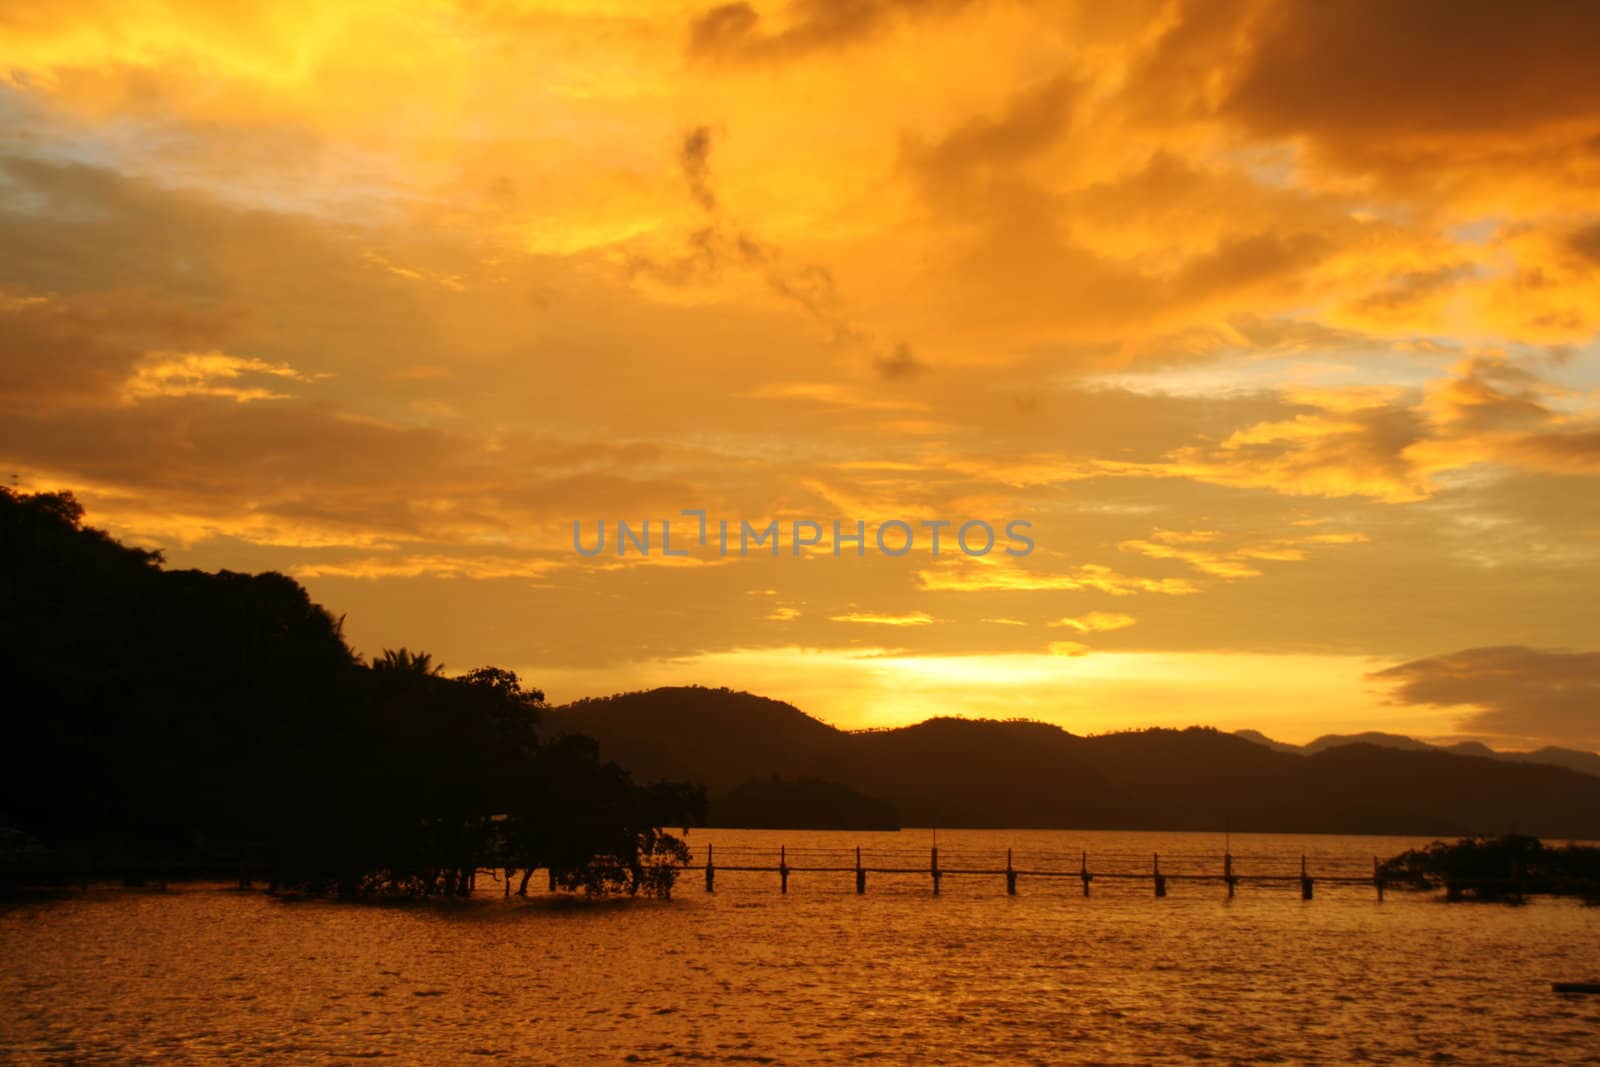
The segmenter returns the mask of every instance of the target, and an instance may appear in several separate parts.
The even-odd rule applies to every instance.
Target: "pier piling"
[[[1286,864],[1275,866],[1258,855],[1254,859],[1268,868],[1245,876],[1238,873],[1231,851],[1223,851],[1220,872],[1215,866],[1206,871],[1194,866],[1195,857],[1180,853],[1171,874],[1162,868],[1160,852],[1151,852],[1150,866],[1141,868],[1135,858],[1125,865],[1118,862],[1125,854],[1111,855],[1109,868],[1091,872],[1086,850],[1080,850],[1077,870],[1067,865],[1034,866],[1025,861],[1019,866],[1014,848],[1006,847],[1003,866],[997,853],[989,861],[962,859],[953,866],[942,866],[938,845],[933,845],[923,865],[902,853],[875,864],[860,846],[854,847],[853,864],[848,854],[830,859],[810,857],[809,853],[828,850],[811,849],[791,866],[786,846],[780,846],[776,864],[742,859],[736,846],[731,863],[725,852],[721,868],[723,872],[777,873],[780,892],[787,895],[791,873],[855,875],[855,894],[865,896],[869,874],[929,877],[933,895],[942,896],[944,876],[996,879],[1004,875],[1007,896],[1018,896],[1019,879],[1024,875],[1048,882],[1052,879],[1078,879],[1085,899],[1091,896],[1093,883],[1097,878],[1139,884],[1149,879],[1155,899],[1167,898],[1171,880],[1222,884],[1230,901],[1242,881],[1288,887],[1298,883],[1302,901],[1312,901],[1318,879],[1336,885],[1373,885],[1379,902],[1385,898],[1388,883],[1380,860],[1374,856],[1371,872],[1343,870],[1335,866],[1322,878],[1313,878],[1307,854],[1301,854],[1298,872]],[[675,865],[680,871],[702,871],[707,894],[715,892],[718,863],[713,847],[708,844],[703,861],[687,860]],[[1459,899],[1466,887],[1459,883],[1446,883],[1447,899]],[[556,872],[550,871],[551,891],[557,890]]]

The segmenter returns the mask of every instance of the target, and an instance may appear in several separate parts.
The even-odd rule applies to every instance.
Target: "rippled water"
[[[1600,998],[1552,994],[1551,979],[1600,980],[1600,910],[1544,899],[1525,907],[1455,904],[1394,892],[1380,905],[1371,886],[1318,885],[1311,903],[1292,884],[1244,885],[1230,902],[1219,883],[1172,881],[1166,899],[1154,899],[1150,882],[1098,882],[1087,900],[1077,879],[1022,879],[1018,897],[1007,897],[1003,878],[947,876],[936,899],[927,875],[872,875],[861,898],[849,873],[792,874],[788,896],[778,894],[778,875],[721,870],[712,896],[698,871],[687,873],[674,900],[590,903],[541,896],[505,902],[492,882],[467,904],[376,907],[281,901],[219,887],[182,887],[164,894],[113,890],[0,911],[0,1060],[25,1063],[338,1062],[384,1058],[398,1062],[458,1063],[482,1056],[529,1063],[712,1061],[1061,1062],[1600,1062]],[[1084,849],[1092,868],[1145,870],[1159,851],[1163,872],[1221,872],[1218,835],[941,831],[940,866],[1002,866],[1009,846],[1019,867],[1075,867]],[[714,842],[718,864],[775,860],[781,843],[793,865],[852,864],[859,843],[869,864],[925,866],[931,835],[695,831],[697,852]],[[1371,874],[1371,859],[1415,843],[1400,839],[1234,835],[1237,873],[1297,873],[1303,852],[1313,874]]]

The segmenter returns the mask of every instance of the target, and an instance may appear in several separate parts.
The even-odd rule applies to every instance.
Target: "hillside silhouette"
[[[775,776],[763,779],[753,779],[710,797],[708,823],[722,827],[765,829],[876,830],[896,830],[900,828],[898,813],[893,805],[832,782],[816,779],[790,779]]]
[[[1540,764],[1563,767],[1590,775],[1600,776],[1600,754],[1555,746],[1548,746],[1532,751],[1497,751],[1480,742],[1467,741],[1444,745],[1436,745],[1403,735],[1374,731],[1348,735],[1323,735],[1301,746],[1274,740],[1255,730],[1238,730],[1235,735],[1281,752],[1312,754],[1333,748],[1354,744],[1369,744],[1377,747],[1415,751],[1431,751],[1488,758],[1509,762]]]
[[[1210,728],[1152,729],[1085,737],[1039,722],[935,718],[905,728],[854,732],[838,730],[785,703],[726,689],[674,687],[577,702],[548,712],[548,729],[584,731],[642,776],[684,777],[708,785],[716,819],[716,797],[750,781],[773,777],[828,781],[893,805],[905,825],[1125,829],[1217,830],[1227,823],[1237,830],[1442,835],[1504,832],[1509,827],[1553,837],[1600,838],[1600,778],[1563,767],[1419,747],[1406,750],[1364,742],[1325,745],[1314,752],[1280,750]]]

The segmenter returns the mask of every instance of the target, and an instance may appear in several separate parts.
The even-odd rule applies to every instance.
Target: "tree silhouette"
[[[405,646],[397,650],[384,649],[380,657],[373,662],[373,669],[412,674],[428,677],[443,676],[444,665],[433,663],[431,655],[425,652],[411,653]]]
[[[353,896],[380,892],[462,894],[472,892],[477,869],[558,866],[564,884],[596,891],[666,892],[672,874],[661,863],[682,854],[658,828],[693,808],[697,793],[688,786],[637,788],[622,768],[600,761],[593,742],[574,739],[542,745],[538,730],[544,695],[501,667],[483,666],[451,679],[428,653],[388,648],[367,668],[344,642],[341,624],[286,575],[163,570],[159,554],[126,547],[82,523],[83,509],[70,494],[24,494],[0,487],[0,814],[0,825],[31,834],[57,871],[112,870],[135,881],[175,864],[216,871],[247,861],[268,869],[270,886]]]

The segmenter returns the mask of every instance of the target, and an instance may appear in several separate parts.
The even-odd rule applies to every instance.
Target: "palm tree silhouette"
[[[430,654],[425,652],[412,653],[405,646],[397,650],[384,649],[380,658],[374,660],[372,666],[374,670],[381,670],[412,674],[428,677],[439,677],[443,675],[444,667],[442,663],[435,664]]]

